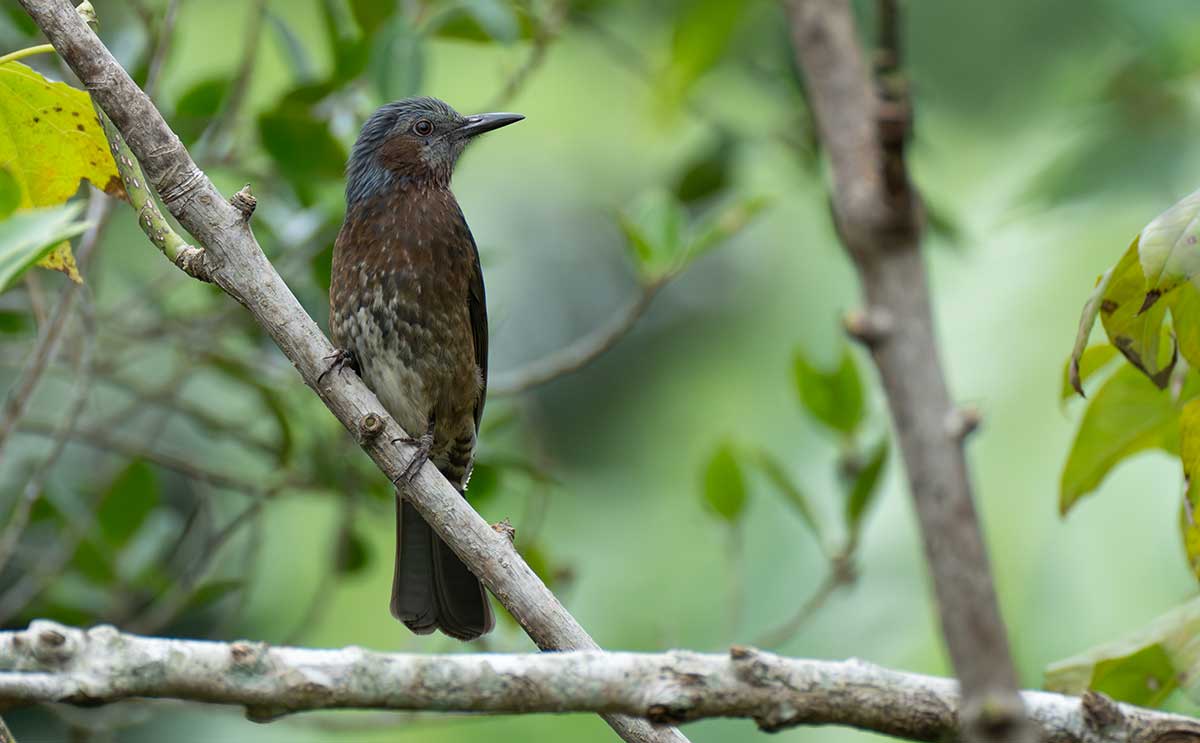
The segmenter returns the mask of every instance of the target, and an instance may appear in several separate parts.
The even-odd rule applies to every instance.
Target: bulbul
[[[450,187],[453,166],[469,142],[478,135],[523,120],[521,114],[497,113],[462,116],[441,100],[424,97],[397,101],[380,107],[363,126],[347,164],[346,215],[333,250],[330,323],[333,340],[395,420],[418,441],[418,453],[408,471],[415,473],[427,458],[463,493],[472,468],[486,392],[488,329],[483,278],[476,243]],[[397,492],[396,555],[390,610],[414,633],[425,634],[438,630],[458,639],[471,640],[491,630],[495,619],[481,583],[434,532],[414,507]]]

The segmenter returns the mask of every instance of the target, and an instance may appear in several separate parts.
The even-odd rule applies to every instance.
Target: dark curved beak
[[[513,113],[485,113],[466,117],[464,124],[457,129],[457,134],[464,139],[471,138],[480,134],[518,122],[524,119],[524,115]]]

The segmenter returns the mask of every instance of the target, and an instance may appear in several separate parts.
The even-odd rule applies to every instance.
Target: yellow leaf
[[[0,66],[0,166],[15,175],[21,195],[18,208],[52,206],[66,202],[78,189],[82,179],[115,196],[125,195],[119,175],[88,95],[64,83],[51,82],[25,65],[12,62]],[[80,280],[68,242],[64,243],[38,264],[65,273],[76,281]]]

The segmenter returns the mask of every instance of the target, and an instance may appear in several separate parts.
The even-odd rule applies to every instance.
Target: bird
[[[464,495],[473,465],[486,394],[488,327],[483,277],[476,242],[450,186],[454,166],[467,145],[479,135],[523,120],[519,113],[491,113],[463,116],[442,100],[430,97],[413,97],[384,104],[367,119],[351,151],[346,168],[346,214],[333,248],[330,296],[330,328],[339,363],[356,370],[387,411],[412,438],[417,450],[401,479],[409,479],[429,460]],[[395,561],[390,612],[417,635],[438,631],[464,641],[474,640],[494,628],[494,615],[482,583],[436,534],[398,487],[397,493]]]

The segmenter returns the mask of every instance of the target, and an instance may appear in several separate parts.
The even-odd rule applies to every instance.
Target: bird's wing
[[[478,431],[483,412],[486,396],[488,360],[488,325],[484,283],[478,251],[472,236],[470,243],[472,255],[472,275],[468,290],[468,305],[470,322],[474,341],[475,358],[481,374],[481,388],[474,410],[476,429]]]

